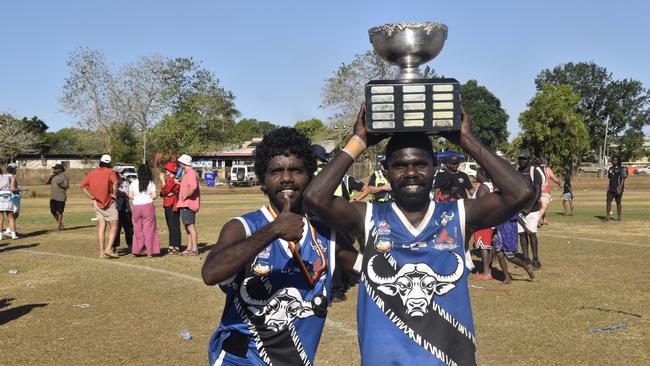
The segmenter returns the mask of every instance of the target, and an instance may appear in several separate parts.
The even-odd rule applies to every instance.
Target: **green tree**
[[[295,128],[306,136],[313,140],[317,136],[325,130],[326,128],[322,121],[315,118],[310,118],[312,119],[301,121],[297,121],[295,124]]]
[[[0,116],[0,160],[6,162],[13,161],[18,154],[25,153],[36,153],[40,151],[40,146],[42,142],[42,136],[30,130],[24,122],[16,119],[12,116],[7,114],[0,115]]]
[[[540,72],[534,80],[538,91],[542,90],[545,84],[550,83],[555,86],[566,84],[571,86],[574,92],[580,96],[577,111],[584,115],[590,139],[591,154],[595,156],[602,146],[605,135],[606,120],[609,120],[608,127],[608,134],[614,141],[629,129],[639,130],[650,124],[650,93],[640,82],[632,79],[614,80],[611,73],[604,68],[593,63],[580,62],[558,65],[553,70],[546,69]]]
[[[476,80],[470,80],[461,86],[461,92],[464,108],[472,117],[472,127],[473,131],[479,139],[493,150],[504,149],[508,136],[507,123],[509,116],[501,106],[501,101],[496,96],[483,86],[479,86]]]
[[[111,145],[112,158],[115,162],[130,163],[136,163],[141,162],[142,145],[138,140],[136,133],[137,132],[133,126],[127,123],[114,122],[110,127],[112,147]]]
[[[557,87],[547,83],[542,91],[538,92],[532,100],[528,109],[520,114],[519,120],[523,133],[523,147],[529,148],[532,154],[538,157],[551,156],[551,164],[561,175],[571,171],[572,164],[589,148],[589,137],[584,118],[580,113],[576,112],[580,98],[569,85],[561,85]]]
[[[628,129],[621,137],[616,140],[617,146],[611,148],[610,153],[613,152],[617,155],[624,161],[634,161],[648,153],[643,147],[644,139],[644,135],[642,131]]]
[[[263,137],[267,133],[278,128],[278,126],[268,121],[259,121],[256,119],[244,118],[236,123],[229,137],[229,141],[240,143],[250,140],[256,137]]]
[[[56,154],[77,154],[86,155],[99,154],[105,152],[102,145],[102,139],[96,132],[88,129],[72,128],[64,128],[54,132],[50,132],[46,133],[47,142],[50,147],[49,152]]]
[[[39,153],[45,153],[49,151],[49,146],[46,137],[46,133],[49,127],[46,123],[36,116],[33,116],[30,120],[25,117],[20,121],[26,130],[33,133],[38,136],[41,142],[36,146]]]

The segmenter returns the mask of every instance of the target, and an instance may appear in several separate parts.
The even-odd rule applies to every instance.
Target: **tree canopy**
[[[631,79],[615,80],[610,72],[592,62],[580,62],[559,65],[551,70],[545,69],[538,74],[535,80],[536,90],[541,91],[547,83],[557,86],[562,85],[570,85],[575,93],[580,96],[576,110],[584,116],[588,131],[591,154],[593,158],[600,149],[604,141],[606,121],[609,120],[608,135],[612,137],[612,141],[619,141],[628,129],[639,131],[650,124],[650,94],[648,89],[644,88],[641,82]]]
[[[472,130],[481,141],[493,150],[504,149],[506,144],[509,133],[507,129],[507,123],[509,116],[501,106],[501,101],[491,92],[485,86],[479,86],[477,80],[470,80],[461,86],[461,92],[464,109],[472,116]]]
[[[534,156],[541,157],[551,156],[551,166],[562,174],[572,171],[573,164],[589,147],[589,138],[586,124],[583,116],[576,111],[580,98],[569,85],[561,85],[556,87],[550,84],[546,84],[541,91],[537,93],[531,102],[529,108],[520,114],[519,120],[523,133],[523,140],[521,146],[529,149]]]

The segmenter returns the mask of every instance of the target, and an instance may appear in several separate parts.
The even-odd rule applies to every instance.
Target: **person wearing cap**
[[[188,247],[180,254],[186,256],[194,256],[198,254],[198,235],[195,224],[196,220],[196,214],[199,210],[200,206],[200,195],[198,175],[191,165],[192,159],[189,155],[183,154],[177,160],[182,169],[182,173],[180,180],[179,196],[176,205],[180,212],[180,217],[188,235]]]
[[[468,199],[468,194],[473,197],[475,190],[468,175],[463,172],[458,170],[460,160],[458,156],[450,156],[445,163],[445,169],[437,174],[433,188],[440,191],[444,188],[448,188],[462,199]]]
[[[62,164],[55,164],[52,169],[52,173],[45,184],[50,185],[50,211],[57,223],[57,230],[64,230],[63,219],[63,215],[67,198],[67,191],[69,187],[69,180],[67,176],[63,174],[65,170]]]
[[[132,219],[132,211],[128,196],[129,188],[129,183],[124,174],[124,167],[120,166],[117,166],[113,168],[118,177],[118,188],[115,202],[118,213],[118,227],[117,232],[113,246],[113,252],[116,252],[122,243],[120,238],[122,230],[124,230],[125,241],[127,246],[125,253],[131,253],[134,233],[134,229]]]
[[[539,167],[535,167],[531,162],[531,156],[529,150],[521,149],[518,155],[518,169],[520,173],[527,177],[529,184],[532,184],[534,196],[523,210],[519,216],[518,233],[525,261],[532,264],[533,268],[537,269],[541,268],[541,264],[539,260],[538,239],[536,234],[540,217],[542,184],[544,184],[544,177],[543,173]],[[529,245],[532,251],[532,262],[529,256]]]
[[[115,240],[117,233],[119,217],[115,201],[118,190],[118,179],[116,174],[111,167],[111,159],[110,155],[105,154],[100,157],[99,168],[90,171],[83,180],[80,187],[89,200],[93,200],[93,205],[98,223],[98,236],[97,236],[100,258],[118,258],[119,256],[112,251],[112,246]],[[107,224],[109,228],[108,240],[105,244],[105,231]]]
[[[169,235],[169,240],[168,253],[177,254],[180,252],[181,241],[180,220],[180,214],[179,209],[176,205],[181,187],[175,178],[177,171],[177,164],[173,162],[167,162],[164,166],[163,171],[160,176],[161,186],[160,196],[163,197],[163,204],[166,222]]]
[[[307,187],[304,198],[306,206],[332,228],[356,237],[362,249],[361,270],[357,310],[357,323],[362,365],[476,365],[476,341],[468,285],[468,260],[465,255],[467,235],[477,230],[497,225],[511,217],[526,205],[533,192],[524,177],[480,141],[471,131],[471,118],[463,111],[460,131],[448,131],[441,135],[464,150],[492,175],[494,185],[500,189],[500,194],[489,193],[475,200],[434,201],[429,198],[433,181],[435,156],[429,136],[419,132],[395,133],[386,144],[387,176],[392,187],[393,201],[384,203],[352,202],[332,197],[338,181],[367,147],[377,144],[387,136],[368,133],[365,124],[365,104],[362,102],[354,128],[354,134],[345,147]]]

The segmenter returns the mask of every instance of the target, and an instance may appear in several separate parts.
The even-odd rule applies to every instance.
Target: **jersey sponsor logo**
[[[455,244],[456,242],[456,238],[448,235],[446,229],[442,229],[439,235],[434,239],[436,244]]]
[[[437,243],[433,245],[433,248],[440,251],[447,251],[452,250],[458,247],[455,243]]]
[[[408,263],[398,268],[395,260],[388,261],[392,274],[385,276],[380,275],[375,267],[375,260],[383,256],[375,255],[368,261],[366,274],[371,281],[378,285],[377,289],[388,296],[400,298],[406,314],[411,317],[421,317],[428,313],[434,296],[443,296],[455,288],[457,283],[462,277],[464,269],[462,257],[458,253],[450,252],[456,259],[456,268],[452,274],[441,274],[436,272],[427,263]]]
[[[426,248],[428,246],[426,242],[415,242],[413,243],[403,244],[402,243],[401,248],[413,250],[418,250],[422,248]]]
[[[379,251],[380,252],[384,252],[388,251],[392,249],[393,243],[389,240],[383,239],[383,238],[375,241],[375,249]]]
[[[448,213],[446,212],[448,211],[445,211],[441,214],[440,219],[440,223],[442,226],[446,226],[453,220],[455,215],[454,212]]]
[[[381,235],[390,235],[391,231],[391,228],[387,221],[383,220],[381,220],[378,225],[378,234]]]
[[[252,277],[246,278],[240,287],[240,295],[243,301],[247,306],[249,311],[258,317],[263,317],[266,328],[274,332],[278,332],[286,329],[291,322],[297,318],[303,319],[314,315],[311,303],[304,300],[299,290],[292,287],[282,288],[266,299],[258,299],[249,294],[248,284]]]

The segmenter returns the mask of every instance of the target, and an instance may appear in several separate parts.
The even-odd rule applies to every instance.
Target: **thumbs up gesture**
[[[291,200],[289,196],[285,194],[284,205],[282,211],[273,222],[275,232],[278,237],[288,241],[299,241],[302,237],[304,225],[303,216],[296,214],[291,211]]]

